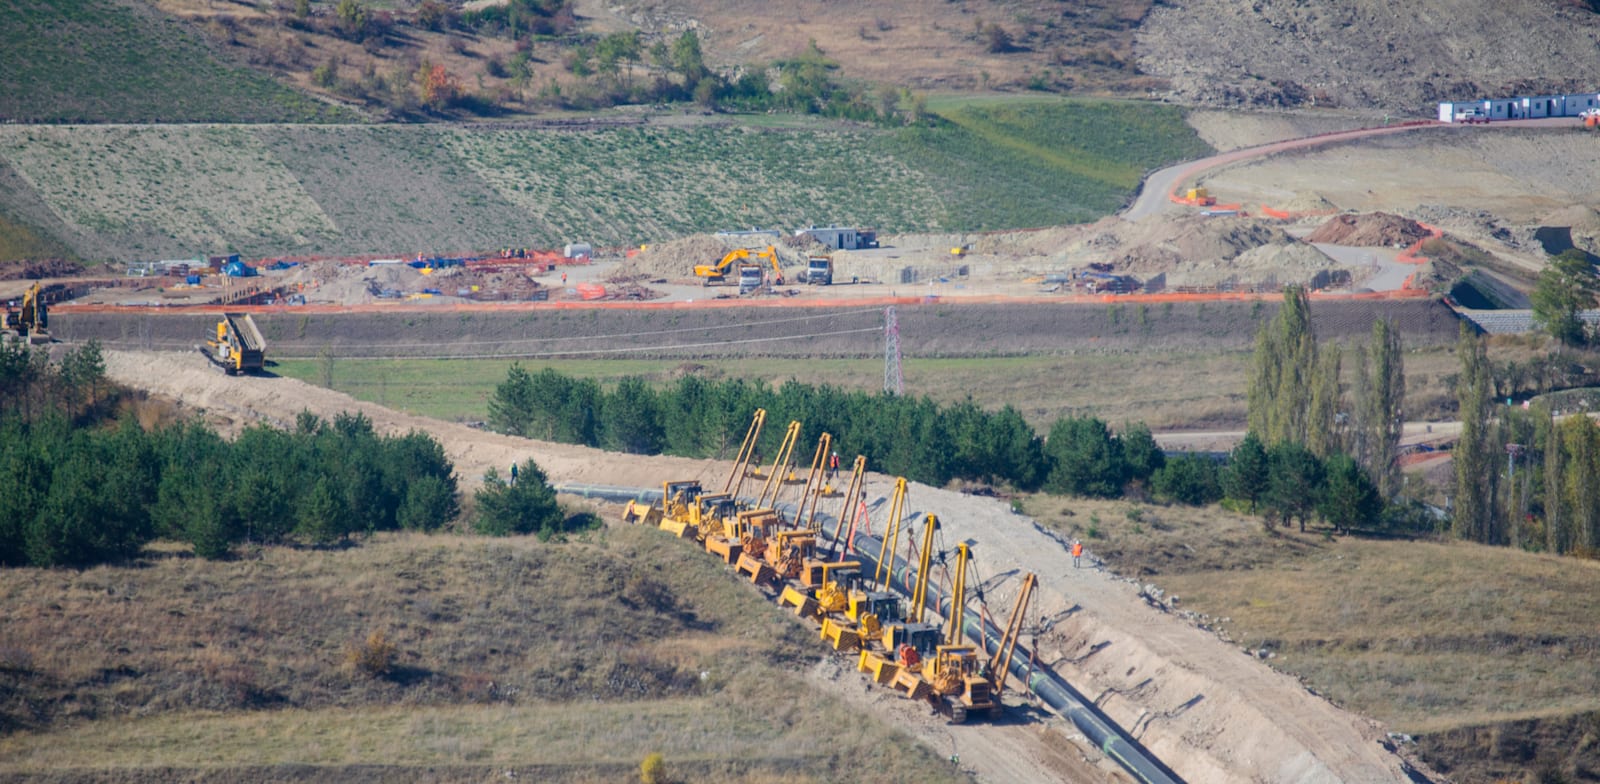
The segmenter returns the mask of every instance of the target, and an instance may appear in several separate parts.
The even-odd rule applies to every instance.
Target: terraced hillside
[[[603,245],[630,245],[723,228],[841,223],[874,225],[889,231],[974,230],[1059,224],[1092,219],[1117,209],[1147,169],[1209,150],[1173,107],[1039,99],[990,104],[953,103],[937,108],[946,119],[901,130],[804,121],[775,126],[733,121],[677,127],[636,126],[574,131],[445,127],[270,126],[0,127],[0,184],[0,209],[53,232],[84,258],[123,260],[190,257],[203,253],[239,252],[253,256],[337,253],[445,252],[511,246],[553,247],[577,238]]]

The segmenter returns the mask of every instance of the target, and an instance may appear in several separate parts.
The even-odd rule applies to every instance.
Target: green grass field
[[[933,125],[899,130],[820,122],[772,124],[767,117],[721,117],[716,125],[561,131],[359,126],[153,127],[0,127],[0,162],[18,174],[24,187],[0,196],[0,209],[46,208],[61,217],[71,235],[95,238],[95,259],[109,252],[118,260],[191,257],[198,253],[236,252],[259,257],[300,254],[453,252],[513,246],[556,247],[579,238],[603,246],[631,245],[727,228],[838,223],[876,226],[883,232],[976,230],[1041,226],[1096,219],[1119,208],[1146,169],[1208,151],[1176,109],[1152,104],[1076,101],[1024,96],[1007,101],[941,102]]]
[[[1243,429],[1245,414],[1245,375],[1250,355],[1245,352],[1147,352],[1136,357],[1113,354],[970,358],[905,358],[903,370],[907,392],[949,404],[970,398],[986,410],[1013,404],[1034,427],[1043,433],[1059,415],[1095,415],[1114,425],[1141,421],[1157,429]],[[487,417],[487,402],[513,360],[391,360],[335,359],[332,364],[332,388],[364,400],[431,417],[456,421],[478,421]],[[762,379],[776,387],[789,379],[868,391],[882,388],[883,362],[875,359],[754,359],[734,360],[528,360],[521,363],[533,372],[548,366],[564,374],[611,383],[634,374],[665,385],[689,367],[708,378]],[[1449,349],[1435,349],[1407,355],[1409,395],[1421,406],[1448,396],[1448,382],[1458,363]],[[322,386],[327,367],[321,360],[278,359],[273,372]]]
[[[102,0],[11,0],[0,14],[0,74],[4,74],[0,98],[0,118],[23,122],[314,122],[354,120],[355,115],[294,91],[242,65],[230,63],[182,23],[142,4]]]

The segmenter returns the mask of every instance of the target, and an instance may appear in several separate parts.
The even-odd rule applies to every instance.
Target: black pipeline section
[[[1011,666],[1011,674],[1021,680],[1044,702],[1068,720],[1105,754],[1139,780],[1148,784],[1177,784],[1181,779],[1144,749],[1080,693],[1050,669],[1033,670],[1031,653],[1019,644]],[[555,486],[558,492],[618,502],[633,500],[652,503],[660,499],[662,491],[600,485],[560,484]],[[998,649],[1004,631],[986,621],[969,615],[965,623],[966,636],[980,642],[984,650],[992,654]],[[864,574],[877,570],[876,554],[883,548],[881,539],[859,534],[855,538],[851,560],[862,561]],[[908,596],[913,593],[912,568],[904,559],[893,557],[890,581]],[[945,617],[950,617],[949,597],[930,583],[928,594],[933,607]],[[831,516],[819,512],[817,516],[832,522]],[[822,525],[824,536],[828,536],[828,525]]]

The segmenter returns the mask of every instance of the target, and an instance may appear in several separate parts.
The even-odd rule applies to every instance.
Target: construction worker
[[[564,271],[561,276],[562,285],[565,287],[567,283],[567,275]]]
[[[510,467],[510,484],[514,486],[516,484],[518,476],[518,466],[514,461]]]
[[[829,469],[828,476],[829,482],[833,480],[837,473],[839,468],[840,460],[838,453],[836,451],[831,454],[829,461]]]
[[[1082,555],[1083,555],[1083,545],[1081,541],[1075,539],[1072,543],[1071,548],[1071,553],[1074,565],[1074,568],[1079,568]]]

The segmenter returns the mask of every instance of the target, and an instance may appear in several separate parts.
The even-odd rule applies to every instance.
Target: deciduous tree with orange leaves
[[[423,100],[432,110],[439,111],[452,105],[458,100],[461,94],[461,85],[458,79],[441,64],[432,64],[424,63],[422,70],[423,74],[420,80]]]

